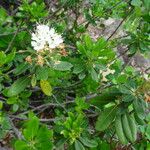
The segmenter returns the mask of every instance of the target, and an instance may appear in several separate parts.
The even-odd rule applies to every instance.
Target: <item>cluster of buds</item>
[[[65,49],[65,45],[64,44],[60,44],[58,48],[60,49],[60,54],[65,57],[66,56],[68,55],[67,51]]]
[[[43,66],[44,62],[44,60],[43,56],[39,55],[37,57],[37,64],[41,66]]]
[[[32,60],[33,61],[31,56],[30,55],[26,57],[25,60],[27,62],[31,64],[32,64]]]
[[[43,56],[39,54],[38,56],[37,54],[37,57],[33,59],[30,55],[25,58],[25,61],[29,63],[30,64],[34,63],[32,62],[35,61],[37,65],[43,66],[44,64],[44,57]]]
[[[146,103],[147,102],[150,102],[150,95],[146,94],[144,94],[145,98]]]

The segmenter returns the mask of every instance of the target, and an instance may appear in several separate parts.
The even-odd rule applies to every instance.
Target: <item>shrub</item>
[[[0,141],[1,145],[10,147],[16,150],[49,150],[53,149],[62,150],[83,150],[87,149],[91,150],[134,149],[141,150],[150,149],[150,115],[149,111],[150,91],[149,67],[140,68],[130,62],[138,55],[149,59],[149,9],[150,3],[145,0],[127,0],[123,1],[117,0],[86,0],[88,1],[74,0],[45,1],[39,0],[24,0],[11,2],[11,6],[6,9],[4,5],[0,7],[0,110]],[[104,31],[104,35],[98,33],[93,37],[95,31]],[[116,50],[121,46],[121,51]],[[122,34],[118,35],[119,30]]]

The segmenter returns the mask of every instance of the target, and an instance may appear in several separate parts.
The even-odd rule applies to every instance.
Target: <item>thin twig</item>
[[[130,50],[128,49],[127,48],[124,52],[118,55],[112,60],[108,63],[111,64],[114,62],[114,61],[123,56]]]
[[[55,100],[57,103],[57,104],[61,105],[62,104],[58,101],[56,96],[54,95],[52,95]],[[64,105],[62,105],[62,107],[65,111],[66,113],[67,111]]]
[[[13,131],[17,138],[20,139],[20,140],[24,138],[20,131],[16,128],[12,120],[10,118],[10,123]]]
[[[150,67],[149,67],[145,70],[146,74],[150,69]]]
[[[102,95],[102,91],[110,87],[114,86],[115,85],[111,83],[107,83],[109,84],[101,86],[97,89],[99,91],[96,93],[89,94],[85,96],[84,96],[86,101],[88,101],[100,95],[101,93]],[[70,96],[66,96],[67,99],[73,101],[74,101],[75,98]]]
[[[63,119],[61,118],[42,118],[38,120],[41,122],[53,122]],[[28,121],[31,119],[27,118],[23,118],[17,115],[8,115],[10,118],[24,121]],[[17,130],[17,133],[15,129],[15,132],[17,136],[17,138],[19,134]],[[13,127],[14,127],[14,126],[13,125]]]
[[[24,112],[19,114],[20,115],[24,115],[28,113],[30,111],[34,111],[39,110],[45,107],[46,107],[50,106],[48,107],[52,106],[56,107],[60,107],[64,108],[64,105],[71,104],[69,103],[74,103],[74,101],[67,101],[69,102],[60,103],[62,104],[51,103],[47,103],[36,107],[31,110],[28,110]]]
[[[121,4],[122,2],[128,2],[128,0],[125,0],[123,1],[123,0],[120,1],[110,8],[109,8],[104,11],[104,13],[107,13],[110,12],[115,9],[114,8]],[[87,21],[87,20],[84,21],[78,25],[82,25],[82,24],[86,23],[85,26],[86,26],[86,29],[90,23],[90,22]],[[99,17],[98,16],[93,17],[93,19],[98,19]],[[86,23],[87,22],[87,23]]]
[[[123,72],[127,65],[128,66],[132,60],[133,57],[130,57],[130,58],[126,64],[124,64],[122,70],[121,68],[121,72]]]
[[[2,36],[6,36],[16,34],[17,30],[13,32],[0,34],[0,38]],[[24,31],[28,28],[23,28],[18,31],[18,32],[23,31]]]
[[[130,11],[125,17],[119,24],[112,34],[108,37],[107,41],[111,39],[121,26],[123,23],[127,18],[132,11],[133,9],[130,10]]]
[[[10,49],[19,31],[21,26],[22,26],[23,21],[22,21],[19,26],[15,33],[8,46],[5,52],[8,52]]]

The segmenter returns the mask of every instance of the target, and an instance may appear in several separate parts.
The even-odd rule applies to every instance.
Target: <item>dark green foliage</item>
[[[5,5],[3,2],[0,8],[0,146],[2,145],[11,147],[15,150],[100,150],[125,149],[134,149],[139,150],[150,149],[150,115],[149,111],[150,93],[150,82],[149,67],[143,68],[137,68],[131,63],[132,59],[139,55],[149,59],[150,42],[149,33],[150,29],[149,25],[150,15],[149,17],[150,3],[148,0],[88,0],[84,1],[80,0],[60,0],[56,1],[30,0],[9,0]],[[33,45],[37,33],[35,29],[39,24],[43,24],[55,29],[57,33],[56,37],[60,35],[63,37],[63,43],[54,48],[50,48],[54,43],[48,43],[49,38],[40,50],[36,51]],[[43,43],[44,31],[43,31],[38,44]],[[55,39],[53,29],[50,34]],[[123,35],[118,35],[119,30]],[[106,20],[111,24],[107,25]],[[110,23],[112,19],[115,23]],[[119,50],[121,46],[121,53]]]

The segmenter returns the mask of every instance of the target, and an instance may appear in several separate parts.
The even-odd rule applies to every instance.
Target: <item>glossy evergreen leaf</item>
[[[86,146],[92,148],[99,146],[98,145],[98,143],[94,140],[89,139],[86,137],[80,137],[80,141]]]
[[[77,140],[75,142],[75,150],[85,150],[85,149],[81,142]]]
[[[14,147],[15,145],[15,150],[28,150],[29,148],[26,142],[24,141],[19,140],[15,143]]]
[[[14,72],[15,75],[17,75],[21,74],[26,71],[29,67],[29,64],[27,63],[21,63],[21,64],[17,66]]]
[[[14,59],[15,55],[15,50],[12,51],[14,52],[9,53],[6,58],[5,62],[8,63],[12,61]]]
[[[52,140],[53,132],[50,130],[45,126],[41,126],[38,131],[37,133],[36,140],[39,142],[36,144],[36,148],[42,150],[46,150],[44,149],[51,150],[52,150],[53,145],[51,141],[49,140]]]
[[[90,73],[93,80],[97,82],[99,81],[98,77],[98,73],[96,72],[94,68],[91,68]]]
[[[68,71],[69,70],[74,66],[70,63],[65,61],[59,61],[59,62],[54,64],[53,68],[56,70],[63,71]]]
[[[38,66],[36,69],[36,76],[37,80],[47,80],[48,78],[49,72],[49,68],[48,67],[44,67]]]
[[[95,97],[90,99],[89,103],[98,107],[101,108],[105,105],[109,103],[110,103],[114,102],[117,98],[118,97],[122,95],[117,88],[114,88],[110,89],[108,91],[104,92],[101,94]]]
[[[131,3],[133,6],[138,6],[139,7],[142,3],[142,1],[140,0],[132,0]]]
[[[4,102],[0,101],[0,111],[3,107],[3,103]]]
[[[83,44],[79,42],[76,43],[78,49],[81,54],[86,54],[87,53],[85,48]]]
[[[30,86],[30,78],[28,77],[22,77],[20,78],[14,82],[8,90],[7,95],[9,97],[15,96],[22,92],[29,84]]]
[[[116,116],[117,108],[117,106],[113,106],[108,108],[107,108],[103,111],[102,111],[97,120],[96,125],[96,130],[101,131],[102,131],[108,128],[109,126],[112,122]]]
[[[83,64],[78,64],[80,65],[75,65],[73,71],[74,74],[78,74],[82,72],[85,68],[84,68]]]
[[[5,65],[5,63],[6,59],[5,61],[6,57],[6,54],[2,51],[0,51],[0,68],[4,63]]]
[[[93,42],[90,36],[89,35],[85,35],[84,39],[86,47],[88,50],[91,50],[93,46]]]
[[[35,87],[36,86],[36,82],[37,82],[35,74],[32,75],[31,83],[32,87]]]
[[[127,95],[123,95],[122,101],[126,102],[130,102],[135,100],[136,99],[134,95],[129,94]]]
[[[24,137],[28,140],[30,140],[34,139],[37,134],[39,127],[39,121],[37,117],[33,116],[32,118],[30,117],[28,122],[26,123],[26,127],[23,131],[23,133]]]

